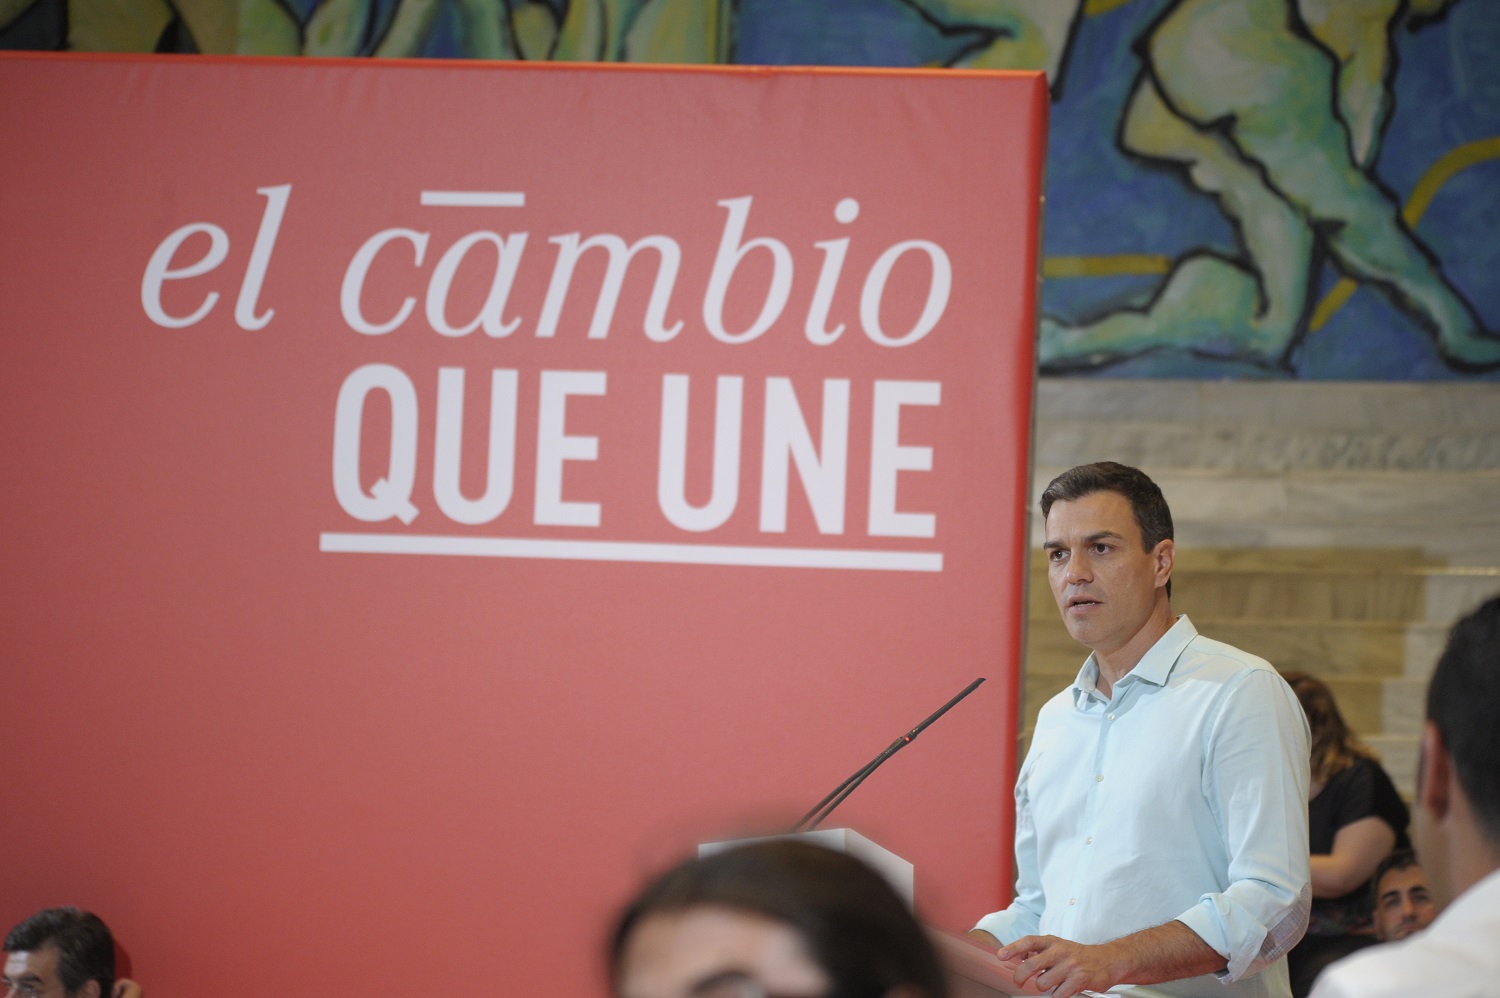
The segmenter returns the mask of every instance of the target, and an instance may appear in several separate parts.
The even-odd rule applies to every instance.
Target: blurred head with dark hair
[[[1374,753],[1360,741],[1346,723],[1330,689],[1323,681],[1305,672],[1289,671],[1282,675],[1296,695],[1307,717],[1311,734],[1311,775],[1314,788],[1325,785],[1332,777],[1354,765],[1357,759],[1375,759]]]
[[[5,939],[6,959],[3,984],[23,995],[49,996],[60,993],[71,998],[110,998],[115,982],[115,956],[114,941],[108,928],[97,916],[73,907],[44,909],[14,927]]]
[[[1500,702],[1500,597],[1494,597],[1454,625],[1429,685],[1419,767],[1414,826],[1419,855],[1439,907],[1445,906],[1490,872],[1500,868],[1500,727],[1493,716],[1494,705]]]
[[[610,946],[610,974],[615,994],[622,998],[948,998],[944,974],[937,952],[903,901],[881,876],[851,856],[795,840],[767,840],[688,860],[655,879],[621,915]]]

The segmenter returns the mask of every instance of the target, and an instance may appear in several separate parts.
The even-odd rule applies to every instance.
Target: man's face
[[[1375,911],[1376,936],[1383,942],[1399,940],[1427,927],[1436,917],[1437,909],[1429,890],[1421,867],[1413,865],[1402,869],[1387,870],[1378,884]]]
[[[1044,528],[1050,587],[1070,636],[1104,656],[1118,649],[1140,633],[1154,611],[1157,589],[1165,586],[1171,568],[1172,540],[1163,540],[1150,552],[1143,549],[1141,534],[1127,498],[1115,492],[1096,492],[1075,501],[1053,503]]]
[[[7,952],[3,976],[0,981],[7,989],[11,989],[24,998],[62,998],[68,993],[64,990],[58,971],[59,954],[55,946],[46,944],[33,951]]]

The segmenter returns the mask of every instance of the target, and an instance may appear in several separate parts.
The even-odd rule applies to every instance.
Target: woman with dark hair
[[[655,879],[621,915],[610,946],[610,981],[618,998],[948,998],[943,966],[931,942],[902,899],[880,875],[850,856],[804,842],[767,839],[687,861]]]
[[[1307,673],[1289,672],[1284,677],[1298,697],[1308,719],[1311,735],[1311,774],[1309,816],[1313,905],[1305,937],[1288,955],[1293,998],[1304,998],[1323,966],[1375,942],[1370,880],[1378,864],[1395,848],[1408,848],[1408,810],[1374,753],[1350,731],[1327,684]]]

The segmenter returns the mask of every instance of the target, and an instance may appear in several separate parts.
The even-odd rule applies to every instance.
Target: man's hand
[[[1084,990],[1103,991],[1117,984],[1153,984],[1222,972],[1225,968],[1225,959],[1182,922],[1174,920],[1102,944],[1088,945],[1052,936],[1026,936],[996,951],[1002,962],[1019,961],[1014,971],[1018,982],[1062,998],[1071,998]]]
[[[1017,959],[1005,960],[1001,959],[1001,964],[1005,970],[1011,973],[1013,990],[1006,990],[1006,994],[1044,996],[1048,992],[1034,984],[1028,986],[1021,983],[1016,975],[1021,961]],[[1001,944],[994,936],[983,930],[975,928],[966,933],[971,940],[997,953],[1001,948]]]
[[[998,958],[1011,967],[1018,984],[1060,998],[1071,998],[1086,990],[1102,992],[1122,980],[1115,947],[1111,944],[1087,945],[1053,936],[1033,936],[1023,937],[997,951]]]

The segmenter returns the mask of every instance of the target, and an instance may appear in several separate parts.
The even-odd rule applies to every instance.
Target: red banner
[[[861,788],[836,817],[917,864],[919,909],[957,931],[1007,896],[1046,84],[1035,74],[683,69],[5,55],[0,58],[2,364],[7,564],[0,608],[10,647],[5,742],[12,794],[0,917],[14,921],[45,904],[80,903],[112,923],[152,997],[262,992],[268,979],[300,993],[348,993],[425,982],[498,994],[598,994],[600,947],[610,914],[646,872],[700,841],[781,826],[977,675],[993,680]]]

